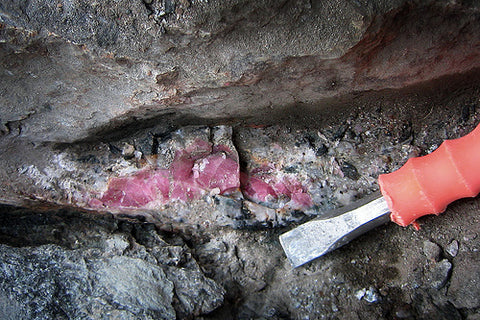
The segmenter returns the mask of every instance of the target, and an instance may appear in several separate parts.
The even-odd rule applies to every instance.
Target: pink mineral
[[[132,175],[120,177],[111,177],[106,190],[100,199],[92,199],[89,203],[96,207],[103,206],[107,208],[150,208],[157,204],[165,204],[174,200],[187,201],[198,198],[216,188],[220,194],[239,189],[240,185],[238,156],[226,146],[216,146],[212,148],[211,144],[201,140],[196,141],[184,150],[177,150],[173,161],[168,169],[153,168],[149,167],[141,170]]]

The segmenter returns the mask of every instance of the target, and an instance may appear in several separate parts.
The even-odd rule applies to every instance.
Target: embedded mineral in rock
[[[145,169],[127,177],[112,178],[109,183],[108,188],[102,197],[101,201],[105,207],[138,207],[143,207],[154,201],[159,201],[163,202],[169,199],[169,194],[170,184],[167,170],[153,170]]]
[[[207,195],[236,195],[266,206],[272,209],[280,209],[286,213],[290,211],[304,211],[313,207],[314,202],[309,192],[310,180],[303,175],[299,175],[292,164],[292,170],[283,170],[283,166],[272,164],[277,158],[272,159],[272,163],[259,167],[255,162],[255,167],[240,173],[239,156],[232,140],[232,128],[227,126],[219,126],[211,128],[203,126],[189,126],[170,133],[168,138],[157,144],[155,161],[150,161],[148,165],[127,174],[110,174],[106,190],[96,190],[88,204],[95,209],[104,208],[108,210],[155,209],[176,201],[187,203]],[[241,190],[242,194],[237,193]]]
[[[458,253],[459,249],[459,246],[458,241],[454,240],[452,240],[445,248],[446,253],[448,253],[451,257],[455,257]]]
[[[246,197],[252,201],[264,203],[268,205],[280,208],[285,208],[293,210],[304,210],[313,206],[312,198],[308,193],[306,187],[299,182],[295,177],[291,175],[279,176],[267,173],[253,173],[249,174],[241,172],[241,183],[243,192]]]
[[[426,257],[431,260],[436,262],[440,261],[441,251],[441,250],[440,246],[433,242],[427,240],[423,242],[423,251]]]
[[[181,150],[176,150],[173,160],[168,168],[162,168],[146,167],[128,176],[110,177],[107,189],[101,196],[93,198],[89,205],[96,207],[104,207],[108,209],[139,208],[152,209],[160,205],[179,200],[184,202],[198,198],[205,194],[211,193],[224,194],[238,190],[240,186],[238,154],[227,145],[215,145],[200,138],[191,141]]]

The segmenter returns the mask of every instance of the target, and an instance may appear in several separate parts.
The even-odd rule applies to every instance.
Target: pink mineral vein
[[[118,177],[110,177],[107,189],[101,196],[92,198],[88,203],[93,207],[104,207],[110,209],[152,209],[172,201],[180,201],[187,202],[201,197],[212,192],[220,194],[227,194],[241,189],[246,198],[256,202],[274,203],[280,200],[286,202],[288,208],[302,210],[313,206],[312,200],[305,187],[293,177],[285,176],[279,178],[271,173],[274,167],[260,168],[249,173],[240,173],[238,154],[225,145],[214,145],[199,139],[183,150],[177,150],[169,168],[158,168],[146,167],[131,175]]]
[[[128,176],[110,178],[107,189],[100,198],[94,198],[89,202],[92,207],[104,207],[112,209],[133,208],[152,208],[159,204],[165,204],[171,201],[179,200],[185,202],[199,197],[214,190],[221,194],[227,193],[239,189],[240,185],[238,157],[236,153],[231,151],[227,146],[220,145],[212,148],[211,144],[202,140],[198,140],[184,150],[177,151],[169,169],[152,168],[148,167]]]
[[[282,198],[286,198],[288,200],[287,205],[290,209],[299,210],[303,210],[312,207],[313,203],[312,199],[305,186],[303,185],[293,177],[283,176],[279,177],[273,174],[266,173],[261,170],[256,170],[255,173],[249,175],[245,173],[241,172],[241,181],[243,194],[249,199],[258,202],[272,203]]]
[[[268,183],[263,180],[259,177],[257,177],[241,172],[241,178],[242,190],[244,194],[249,198],[255,201],[260,202],[266,202],[270,200],[276,199],[278,198],[277,194],[272,186]]]

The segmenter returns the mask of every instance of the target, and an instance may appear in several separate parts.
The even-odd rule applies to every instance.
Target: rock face
[[[194,319],[264,318],[273,319],[339,319],[476,319],[479,308],[478,264],[479,236],[478,199],[458,202],[436,220],[424,218],[421,232],[386,225],[332,254],[292,271],[277,242],[280,229],[342,206],[378,190],[377,176],[400,167],[408,158],[432,152],[443,140],[463,136],[479,123],[478,97],[480,93],[480,5],[479,1],[381,0],[370,1],[178,0],[95,1],[91,0],[29,1],[3,0],[0,4],[0,319]]]
[[[97,138],[106,131],[144,120],[140,126],[148,126],[152,119],[160,119],[164,124],[244,119],[250,122],[271,122],[285,116],[284,111],[300,104],[314,106],[315,113],[323,115],[331,108],[338,109],[340,105],[329,99],[358,91],[401,87],[451,74],[465,72],[479,66],[478,32],[479,22],[475,1],[469,4],[452,4],[448,1],[420,1],[413,5],[406,1],[376,1],[367,3],[338,1],[313,3],[309,1],[146,1],[113,1],[99,5],[93,1],[80,0],[46,4],[42,1],[3,1],[0,7],[1,16],[2,106],[1,131],[31,140],[63,142]]]
[[[112,316],[124,319],[133,319],[138,315],[145,315],[152,318],[175,319],[175,312],[172,305],[173,295],[173,284],[167,280],[164,272],[159,268],[149,264],[142,260],[123,257],[114,257],[110,259],[91,260],[88,256],[89,263],[79,260],[82,256],[77,252],[66,252],[59,247],[49,246],[38,247],[33,250],[28,247],[21,251],[6,246],[2,246],[2,261],[9,263],[1,265],[8,268],[2,275],[2,279],[14,279],[13,274],[22,275],[16,278],[14,282],[3,282],[2,287],[9,292],[10,299],[14,301],[22,300],[22,296],[30,296],[26,304],[35,306],[31,309],[23,307],[19,310],[26,318],[33,319],[61,317],[66,319],[96,316],[99,309]],[[94,285],[90,286],[89,279],[95,279]],[[134,309],[130,311],[120,310],[125,308]],[[104,301],[104,297],[111,302]]]
[[[414,319],[462,319],[467,316],[474,316],[478,306],[478,293],[476,265],[479,243],[468,227],[479,230],[478,201],[470,200],[457,203],[441,216],[424,220],[422,232],[387,225],[366,235],[356,241],[304,267],[292,270],[282,252],[276,232],[226,228],[196,236],[162,232],[150,224],[115,219],[110,215],[76,213],[71,210],[35,212],[2,206],[0,212],[0,289],[0,314],[3,319],[67,319],[87,317],[94,319],[185,319],[196,317],[211,319],[242,319],[246,318],[299,319],[304,317],[358,319],[358,315],[369,318],[390,319],[392,314],[399,318]],[[425,254],[423,246],[428,239],[445,249],[453,236],[458,240],[460,249],[456,257],[436,262]]]
[[[418,232],[389,225],[374,231],[343,248],[296,270],[291,269],[278,241],[279,227],[305,219],[309,212],[279,210],[279,205],[288,203],[288,194],[256,203],[239,192],[220,194],[212,189],[198,198],[185,202],[172,200],[147,212],[145,208],[103,208],[102,211],[116,211],[118,220],[95,211],[76,213],[69,207],[53,212],[40,212],[39,202],[34,202],[37,212],[6,207],[0,209],[1,274],[0,287],[6,305],[0,311],[7,315],[20,314],[25,318],[49,319],[64,311],[66,318],[75,318],[85,314],[95,319],[104,314],[106,319],[136,319],[187,318],[199,315],[216,319],[265,317],[274,319],[311,317],[357,319],[357,314],[370,318],[388,319],[391,314],[406,318],[461,319],[463,315],[473,315],[478,307],[475,264],[479,243],[477,235],[479,225],[478,200],[460,201],[439,217],[421,220],[422,230]],[[109,178],[134,177],[152,166],[151,161],[162,167],[175,163],[175,151],[202,137],[212,145],[234,145],[242,170],[267,183],[274,177],[297,177],[305,185],[314,202],[325,212],[375,189],[375,177],[384,170],[390,171],[402,164],[411,155],[426,152],[445,138],[468,133],[480,119],[477,107],[470,113],[472,92],[480,92],[475,85],[461,95],[455,94],[441,103],[429,97],[409,103],[426,107],[409,114],[404,108],[404,100],[386,101],[377,105],[392,107],[389,112],[358,111],[353,116],[318,130],[286,129],[280,125],[260,128],[192,126],[172,131],[154,145],[151,134],[147,142],[138,135],[125,140],[96,144],[70,145],[55,149],[50,145],[36,146],[15,159],[5,153],[0,156],[7,165],[2,170],[18,166],[4,190],[17,186],[29,186],[22,191],[43,199],[42,208],[55,202],[72,205],[81,187],[107,191]],[[356,168],[359,178],[355,180],[343,172],[345,161]],[[455,238],[459,252],[452,256],[450,248]],[[413,116],[420,114],[427,116],[428,126]],[[151,157],[152,145],[157,146],[157,157]],[[198,153],[203,160],[211,146]],[[266,160],[271,160],[272,168],[264,171]],[[193,178],[195,164],[191,162],[188,168]],[[135,152],[141,152],[143,156],[135,159]],[[309,214],[322,214],[320,209]]]

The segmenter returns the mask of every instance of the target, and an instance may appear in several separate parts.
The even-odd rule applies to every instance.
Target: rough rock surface
[[[2,238],[11,243],[0,245],[0,282],[3,304],[0,313],[3,319],[77,319],[81,318],[104,319],[168,319],[209,313],[223,303],[224,289],[205,276],[184,243],[177,236],[170,244],[160,237],[152,227],[119,222],[107,217],[98,217],[103,225],[98,223],[92,218],[72,215],[65,220],[61,212],[46,212],[41,216],[42,222],[35,231],[30,230],[24,219],[32,213],[27,212],[21,213],[8,207],[2,207],[1,217],[3,221]],[[5,226],[7,220],[26,232],[14,235],[12,229]],[[17,302],[11,305],[4,301]]]
[[[341,249],[292,271],[279,245],[278,234],[296,224],[378,190],[377,176],[400,167],[409,157],[426,154],[436,149],[442,140],[456,138],[468,133],[480,120],[479,100],[480,92],[480,5],[478,1],[406,1],[402,0],[344,1],[157,0],[117,1],[67,0],[54,2],[5,0],[0,3],[0,203],[0,231],[0,318],[41,319],[231,319],[479,319],[479,198],[455,202],[442,216],[422,218],[420,231],[386,224]]]
[[[31,205],[32,200],[119,214],[139,215],[167,230],[182,228],[191,229],[197,226],[280,226],[348,204],[355,200],[378,190],[376,179],[379,174],[396,170],[410,157],[432,152],[444,139],[460,137],[471,131],[479,119],[473,98],[479,91],[478,86],[463,87],[464,92],[458,96],[456,87],[463,86],[462,81],[451,79],[414,89],[408,89],[384,96],[384,100],[373,101],[371,96],[360,97],[344,116],[333,118],[329,125],[305,128],[279,124],[270,126],[190,126],[164,131],[160,124],[121,139],[65,144],[46,143],[33,145],[22,140],[3,138],[4,147],[10,151],[0,155],[0,159],[4,165],[0,170],[2,197],[14,204]],[[438,96],[437,91],[444,91],[444,96]],[[405,105],[413,107],[409,110],[405,109]],[[11,157],[23,153],[23,157]]]
[[[313,2],[304,0],[292,1],[173,1],[111,1],[101,4],[87,0],[61,2],[25,1],[1,1],[0,16],[2,104],[1,131],[37,141],[72,141],[91,138],[120,127],[146,126],[159,118],[166,127],[170,123],[213,122],[244,119],[249,122],[272,122],[296,113],[298,105],[311,106],[325,123],[324,115],[342,106],[336,98],[358,91],[401,87],[451,74],[466,72],[480,66],[478,3],[474,1],[452,3],[448,1],[341,1]],[[310,115],[302,121],[313,122]]]
[[[179,235],[158,231],[153,225],[117,220],[109,216],[88,215],[63,211],[35,213],[2,207],[1,256],[2,316],[13,314],[32,319],[71,318],[84,314],[96,319],[138,319],[186,318],[214,310],[207,319],[254,318],[295,318],[356,319],[360,317],[386,319],[396,318],[417,319],[460,319],[474,315],[478,307],[478,288],[475,269],[478,244],[468,227],[479,228],[478,201],[466,200],[455,204],[442,216],[423,219],[421,232],[389,224],[328,255],[293,271],[282,253],[278,240],[278,231],[235,230],[227,228],[214,232],[205,232],[200,236]],[[432,282],[437,263],[423,254],[423,243],[429,239],[443,247],[449,244],[451,236],[456,236],[463,250],[449,262],[454,266],[444,288],[436,288]],[[15,277],[9,276],[8,272],[15,272]]]
[[[84,278],[64,279],[60,270],[84,270],[86,275],[98,277],[88,286],[98,294],[98,299],[107,299],[101,310],[118,310],[119,306],[106,298],[113,298],[127,306],[120,311],[140,319],[159,318],[152,310],[164,307],[180,319],[209,312],[205,317],[213,319],[244,318],[295,318],[356,319],[360,318],[457,319],[474,316],[478,311],[479,288],[475,270],[479,241],[478,199],[469,199],[454,203],[442,216],[422,218],[420,231],[387,225],[365,235],[348,245],[303,267],[291,270],[277,239],[282,229],[271,228],[273,224],[258,223],[263,215],[245,215],[245,209],[232,197],[209,194],[181,212],[164,210],[157,213],[157,226],[139,221],[126,222],[92,213],[72,214],[70,208],[49,214],[4,208],[0,232],[4,257],[34,261],[48,255],[52,272],[48,276],[31,264],[30,270],[44,276],[49,288],[63,288],[69,284],[78,285],[71,295],[82,298]],[[238,147],[243,169],[256,168],[258,163],[248,156],[263,154],[274,159],[288,174],[294,161],[300,176],[306,175],[317,166],[315,175],[329,181],[318,194],[324,194],[325,210],[341,205],[362,194],[343,196],[349,190],[375,190],[374,178],[380,170],[392,170],[402,164],[410,156],[430,152],[445,138],[454,138],[470,131],[480,121],[476,99],[479,89],[475,86],[438,97],[438,85],[429,97],[427,88],[422,88],[423,96],[409,96],[402,92],[371,101],[334,123],[314,130],[293,129],[283,136],[281,127],[252,128],[235,126],[232,142]],[[68,313],[74,301],[41,294],[25,280],[30,273],[20,272],[29,266],[3,262],[7,270],[18,270],[19,278],[2,277],[2,289],[10,301],[17,301],[4,308],[9,313],[12,307],[26,313],[35,311],[23,307],[25,299],[36,299],[47,307],[62,306]],[[88,145],[61,148],[65,154],[75,151],[73,158],[63,158],[63,171],[69,162],[84,155],[81,165],[99,166],[91,155],[92,150],[107,150],[116,159],[130,163],[126,168],[138,170],[136,158],[126,160],[119,149]],[[151,289],[154,284],[149,281],[155,276],[161,280],[163,291],[169,291],[168,303],[152,306],[149,299],[138,301],[124,295],[124,290],[135,291],[139,283]],[[345,176],[341,165],[331,167],[330,157],[347,161],[356,168],[359,176],[357,180]],[[127,273],[140,267],[152,271],[137,277],[123,276],[114,280],[104,276],[106,271]],[[39,148],[42,152],[33,151],[36,157],[26,156],[17,162],[24,165],[34,158],[43,163],[39,155],[52,156],[52,149]],[[258,141],[271,141],[262,148],[252,143],[250,149],[241,146],[254,131]],[[326,162],[322,165],[311,166],[300,161],[304,151],[317,153],[314,163]],[[458,243],[458,252],[453,258],[446,250],[454,238]],[[111,143],[120,147],[125,142],[138,147],[137,136]],[[53,175],[49,182],[57,183],[72,175]],[[276,151],[279,147],[292,149],[282,156]],[[89,176],[97,176],[103,172],[91,170]],[[391,107],[386,113],[373,108]],[[84,256],[92,263],[86,270]],[[133,261],[137,262],[126,271],[124,267]],[[303,217],[291,215],[292,222]],[[268,208],[264,202],[256,210]],[[322,132],[311,141],[312,133]],[[230,216],[233,207],[239,215]],[[433,245],[435,253],[425,248]],[[183,221],[174,219],[181,213]],[[44,190],[44,195],[51,194],[52,190]],[[27,298],[22,292],[33,293]],[[210,197],[219,201],[207,202]],[[132,216],[118,215],[124,219]],[[115,292],[109,291],[113,284]]]

